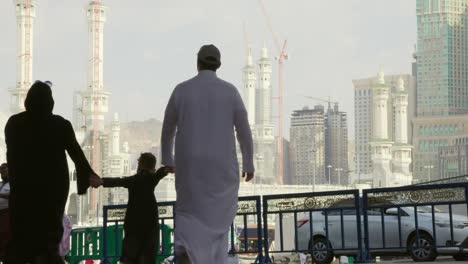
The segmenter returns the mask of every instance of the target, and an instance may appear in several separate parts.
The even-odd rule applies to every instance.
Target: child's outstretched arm
[[[102,184],[100,184],[104,187],[110,188],[115,187],[121,187],[128,188],[132,177],[113,178],[108,177],[104,177],[103,179],[102,177]]]
[[[166,176],[167,176],[168,172],[168,171],[166,167],[160,167],[154,174],[153,176],[154,182],[155,187],[159,182],[160,180]]]

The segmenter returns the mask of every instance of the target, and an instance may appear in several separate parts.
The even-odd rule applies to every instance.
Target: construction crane
[[[331,101],[330,97],[328,100],[326,99],[319,98],[311,96],[306,96],[306,95],[303,97],[314,100],[328,103],[330,106],[330,104],[334,104],[335,105],[339,103],[335,101]]]
[[[283,76],[284,68],[284,61],[288,60],[287,45],[287,40],[285,40],[282,46],[278,36],[273,29],[270,18],[266,10],[265,4],[263,0],[259,0],[260,7],[266,20],[269,30],[272,35],[278,54],[276,58],[278,62],[278,77],[279,75],[278,84],[278,97],[274,98],[278,100],[278,137],[279,145],[278,143],[279,163],[279,173],[280,183],[283,184],[284,182],[284,163],[283,156],[284,158],[283,147],[283,102],[284,80],[284,74]]]

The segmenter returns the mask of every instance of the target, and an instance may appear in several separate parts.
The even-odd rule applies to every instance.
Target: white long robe
[[[236,214],[240,175],[236,152],[234,128],[241,148],[243,159],[243,172],[254,172],[253,157],[253,145],[251,132],[244,104],[235,86],[218,78],[215,72],[204,70],[193,78],[176,86],[166,108],[161,139],[162,163],[167,166],[175,166],[176,170],[175,180],[177,196],[175,214],[175,253],[187,252],[192,264],[221,264],[227,262],[228,230]],[[174,137],[175,139],[175,160],[173,154]]]

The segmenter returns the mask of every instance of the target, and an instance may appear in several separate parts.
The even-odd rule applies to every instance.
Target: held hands
[[[103,180],[97,175],[95,174],[91,174],[89,178],[89,185],[93,187],[93,188],[97,188],[103,184]]]
[[[243,172],[242,175],[243,179],[245,176],[245,181],[247,182],[251,181],[254,177],[254,173],[252,172]]]
[[[164,168],[166,173],[173,173],[171,174],[175,173],[175,167],[165,166]]]

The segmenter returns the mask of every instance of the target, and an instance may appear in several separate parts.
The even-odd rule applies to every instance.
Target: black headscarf
[[[27,94],[24,104],[27,112],[32,114],[39,115],[51,115],[54,107],[54,101],[52,95],[52,91],[49,85],[41,81],[37,81],[32,85]]]

